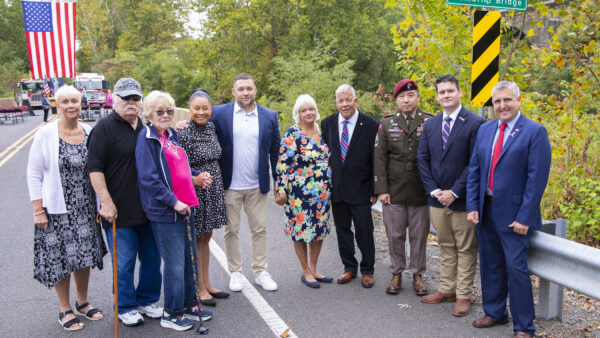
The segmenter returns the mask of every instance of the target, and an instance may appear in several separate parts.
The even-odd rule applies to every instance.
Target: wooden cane
[[[118,338],[118,286],[117,263],[117,252],[116,239],[117,241],[116,234],[116,216],[112,223],[112,243],[113,249],[112,247],[113,253],[113,271],[114,305],[115,308],[114,313],[114,330],[115,328],[114,337]]]
[[[118,282],[117,275],[117,258],[116,235],[116,216],[112,223],[112,240],[113,246],[112,251],[113,255],[113,279],[114,307],[115,305],[114,314],[114,320],[115,332],[114,334],[115,338],[118,338],[118,287],[117,280]],[[96,221],[99,224],[101,224],[101,218],[100,214],[97,214]]]

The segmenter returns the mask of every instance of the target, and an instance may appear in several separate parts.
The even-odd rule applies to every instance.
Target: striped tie
[[[340,143],[341,153],[341,162],[344,163],[346,156],[346,155],[348,148],[348,141],[349,139],[348,134],[348,130],[347,126],[349,122],[348,120],[344,120],[343,123],[343,127],[341,139]]]
[[[445,150],[446,145],[449,138],[450,130],[450,123],[452,120],[452,118],[451,117],[447,117],[443,125],[442,136],[442,141],[443,149]]]

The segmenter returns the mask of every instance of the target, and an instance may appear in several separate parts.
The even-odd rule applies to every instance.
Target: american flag
[[[50,95],[50,88],[49,84],[47,80],[45,80],[44,83],[44,94],[49,95]]]
[[[75,50],[76,28],[76,1],[22,1],[25,29],[29,55],[32,78],[37,79],[57,77],[75,77]]]

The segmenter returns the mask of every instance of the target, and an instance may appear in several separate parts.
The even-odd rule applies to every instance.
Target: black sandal
[[[73,314],[73,310],[67,310],[69,311],[61,312],[59,314],[59,318],[58,322],[62,325],[65,330],[70,331],[75,331],[80,330],[84,328],[84,326],[80,326],[73,328],[73,324],[74,325],[81,323],[81,321],[76,317],[64,323],[62,321],[63,318],[70,314]]]
[[[76,308],[75,313],[83,316],[89,320],[93,320],[93,321],[102,319],[104,317],[100,317],[98,318],[92,317],[97,313],[103,314],[102,313],[102,311],[98,309],[93,307],[85,313],[81,312],[87,307],[90,306],[89,302],[83,303],[85,304],[78,305],[77,300],[75,304]]]

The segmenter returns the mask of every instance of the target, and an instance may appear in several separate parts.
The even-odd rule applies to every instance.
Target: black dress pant
[[[43,108],[44,114],[43,121],[46,122],[47,122],[49,110],[51,109],[47,108]]]
[[[339,252],[343,263],[345,272],[357,272],[358,268],[358,262],[355,257],[354,237],[361,254],[360,271],[362,275],[371,275],[374,273],[375,253],[375,247],[373,233],[374,228],[371,211],[371,204],[349,204],[342,202],[332,202],[332,209],[337,235]],[[354,222],[354,236],[351,229]]]

